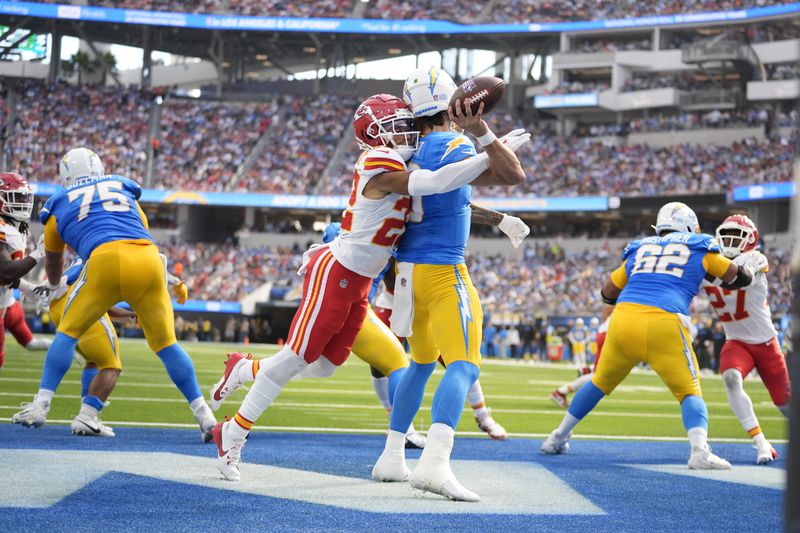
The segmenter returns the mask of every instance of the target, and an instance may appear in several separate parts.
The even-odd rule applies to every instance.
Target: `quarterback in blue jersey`
[[[692,469],[730,469],[730,463],[711,453],[707,442],[708,414],[700,386],[697,360],[691,344],[689,313],[690,304],[706,275],[721,279],[724,287],[735,290],[747,286],[752,282],[753,274],[749,267],[741,267],[723,256],[719,245],[712,236],[701,234],[696,214],[686,204],[671,202],[662,207],[657,216],[656,236],[632,242],[622,251],[623,262],[600,292],[605,304],[615,306],[609,325],[603,351],[592,380],[577,392],[560,426],[550,434],[541,447],[542,453],[557,454],[567,452],[573,429],[596,405],[604,396],[610,394],[638,363],[645,362],[659,375],[681,405],[682,418],[691,446],[688,466]]]
[[[406,231],[398,247],[394,307],[391,323],[394,333],[407,338],[412,350],[412,363],[397,388],[385,450],[373,469],[373,478],[382,481],[409,481],[413,487],[440,494],[454,500],[479,501],[479,496],[461,485],[452,472],[449,461],[455,433],[468,391],[478,378],[481,361],[482,310],[477,292],[470,279],[464,260],[464,251],[469,236],[471,216],[470,202],[472,187],[467,185],[447,193],[412,197],[412,212],[406,224]],[[451,131],[451,122],[462,115],[460,101],[450,110],[449,103],[456,87],[449,75],[439,68],[415,70],[406,80],[403,95],[415,117],[416,127],[421,133],[419,148],[410,161],[410,167],[435,171],[443,166],[476,156],[475,147],[465,135]],[[434,397],[427,444],[416,468],[410,474],[405,462],[403,436],[420,407],[425,387],[440,355],[446,364],[446,371]],[[505,150],[473,184],[514,186],[522,182],[525,176],[513,149],[506,143],[513,137],[526,134],[518,129],[499,142],[482,120],[482,104],[475,119],[484,126],[476,137],[483,147],[498,145]]]
[[[200,390],[191,359],[176,341],[172,305],[167,286],[166,268],[149,233],[147,220],[138,202],[142,190],[133,180],[117,175],[105,175],[99,156],[85,148],[76,148],[68,152],[60,162],[59,172],[64,190],[51,197],[40,212],[40,220],[44,226],[45,268],[48,280],[55,288],[62,279],[64,249],[69,245],[85,263],[79,276],[68,292],[61,320],[53,343],[48,351],[39,391],[34,400],[13,417],[13,421],[28,426],[40,426],[45,422],[52,397],[70,365],[79,338],[105,315],[108,309],[122,301],[129,303],[139,318],[149,345],[162,361],[170,377],[187,399],[205,440],[210,440],[210,432],[216,421]],[[90,394],[84,400],[87,410],[96,416],[104,406],[101,399]]]

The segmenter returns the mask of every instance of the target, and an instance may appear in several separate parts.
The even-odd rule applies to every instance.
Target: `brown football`
[[[473,114],[477,113],[480,103],[484,104],[483,114],[486,115],[492,111],[499,103],[504,95],[505,85],[504,81],[499,78],[491,76],[484,76],[470,79],[466,81],[458,87],[450,101],[450,105],[455,108],[456,101],[460,99],[462,102],[462,111],[466,112],[466,101],[470,103]]]

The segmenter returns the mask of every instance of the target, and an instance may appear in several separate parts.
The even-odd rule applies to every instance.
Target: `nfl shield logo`
[[[347,288],[348,284],[348,280],[346,279],[341,279],[339,283],[340,288],[344,289]]]

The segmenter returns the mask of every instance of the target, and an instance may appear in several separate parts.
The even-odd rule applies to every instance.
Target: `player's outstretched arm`
[[[481,207],[471,203],[471,223],[495,226],[508,236],[511,241],[514,248],[518,248],[524,239],[530,234],[530,229],[521,219],[496,211],[486,208]]]
[[[459,127],[475,136],[489,158],[489,169],[471,184],[478,186],[489,186],[493,185],[510,186],[518,185],[524,181],[525,175],[521,165],[514,152],[529,141],[531,134],[523,131],[515,130],[508,138],[498,139],[482,119],[483,103],[480,104],[477,114],[472,114],[471,106],[467,106],[466,113],[459,99],[454,107],[447,109],[451,120]]]
[[[13,260],[7,246],[1,244],[0,249],[0,284],[5,285],[11,284],[21,278],[35,267],[41,257],[33,254],[20,260]]]

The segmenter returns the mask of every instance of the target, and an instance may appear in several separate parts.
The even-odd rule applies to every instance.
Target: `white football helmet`
[[[583,318],[580,318],[580,317],[576,319],[575,323],[575,327],[579,328],[583,328],[584,326],[584,322]]]
[[[754,222],[748,216],[741,214],[728,216],[716,230],[716,237],[722,248],[722,252],[724,256],[730,259],[734,259],[741,254],[757,249],[760,237]]]
[[[598,317],[592,317],[590,320],[590,327],[596,329],[599,327],[600,323],[600,321]]]
[[[436,67],[416,69],[407,77],[403,89],[403,99],[413,113],[414,117],[431,116],[447,110],[451,99],[457,88],[456,84],[448,73]]]
[[[60,161],[59,168],[59,175],[62,186],[67,187],[77,180],[82,178],[91,177],[102,177],[104,174],[104,167],[102,162],[98,155],[88,148],[80,147],[69,150]]]
[[[700,233],[700,228],[697,216],[692,209],[685,204],[680,202],[671,202],[664,205],[659,211],[657,217],[656,225],[652,226],[656,233],[659,237],[664,231],[670,231],[694,233]]]

